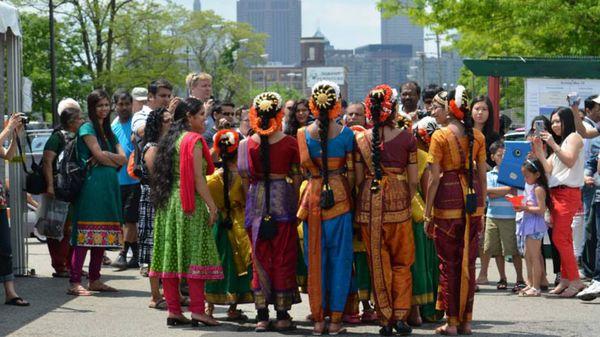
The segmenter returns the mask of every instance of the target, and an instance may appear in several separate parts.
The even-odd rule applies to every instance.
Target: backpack
[[[127,169],[128,174],[133,178],[138,179],[142,177],[143,154],[143,150],[141,147],[142,139],[135,139],[133,142],[134,150],[131,154],[128,162]]]
[[[87,173],[88,165],[81,166],[77,148],[77,144],[78,136],[73,138],[74,139],[67,140],[64,134],[60,133],[62,138],[65,143],[65,147],[63,151],[59,156],[57,164],[57,172],[56,177],[54,180],[54,189],[56,199],[67,202],[73,202],[77,197],[84,183]]]

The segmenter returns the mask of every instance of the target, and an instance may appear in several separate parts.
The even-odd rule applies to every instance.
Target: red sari
[[[465,214],[465,199],[468,187],[467,180],[467,171],[468,141],[466,135],[459,139],[449,128],[442,128],[433,134],[428,156],[428,162],[441,165],[442,175],[434,202],[433,217],[435,244],[440,263],[440,280],[436,310],[445,310],[449,326],[456,326],[471,321],[472,317],[475,283],[475,262],[477,255],[479,233],[482,227],[483,205],[484,196],[478,183],[476,170],[473,171],[474,185],[477,196],[477,209],[475,213],[470,215]],[[474,130],[475,139],[473,149],[473,158],[475,162],[481,162],[486,160],[485,143],[485,138],[480,131]]]

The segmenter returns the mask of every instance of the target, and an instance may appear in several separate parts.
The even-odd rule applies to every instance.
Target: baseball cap
[[[600,104],[600,95],[597,95],[597,97],[591,100],[595,103]]]
[[[148,95],[148,91],[146,88],[140,87],[136,87],[132,89],[131,95],[134,100],[139,101],[144,101],[148,99],[147,97]]]

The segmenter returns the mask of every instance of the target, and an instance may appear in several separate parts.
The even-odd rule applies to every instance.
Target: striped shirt
[[[511,203],[503,197],[491,198],[488,195],[487,200],[487,212],[486,216],[490,218],[505,219],[515,219],[516,214],[513,207]],[[507,187],[505,185],[498,183],[498,168],[497,166],[487,173],[487,188]]]

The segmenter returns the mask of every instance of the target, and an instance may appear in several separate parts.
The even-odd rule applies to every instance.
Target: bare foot
[[[451,326],[447,324],[444,325],[439,327],[435,329],[436,334],[445,335],[449,335],[454,336],[458,334],[456,326]]]

